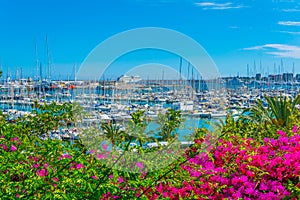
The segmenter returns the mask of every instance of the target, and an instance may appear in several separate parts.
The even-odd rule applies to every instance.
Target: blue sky
[[[161,27],[176,30],[192,38],[202,45],[216,64],[221,74],[225,76],[242,75],[247,75],[247,63],[249,67],[250,75],[261,70],[264,74],[277,72],[282,60],[283,66],[280,70],[286,72],[292,72],[293,64],[296,73],[300,73],[300,1],[294,0],[172,0],[80,0],[73,1],[69,0],[45,0],[41,1],[35,0],[0,0],[0,58],[3,71],[12,75],[20,74],[20,68],[22,68],[24,76],[36,76],[35,63],[36,59],[35,42],[38,47],[38,57],[43,67],[43,71],[46,72],[47,57],[46,48],[46,34],[48,36],[52,78],[74,76],[73,66],[76,62],[77,69],[89,53],[101,42],[113,35],[133,28],[150,27]],[[178,68],[179,60],[176,56],[156,51],[143,51],[124,56],[116,61],[107,72],[107,76],[114,78],[136,66],[153,62]]]

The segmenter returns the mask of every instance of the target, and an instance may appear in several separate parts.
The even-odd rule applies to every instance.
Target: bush
[[[29,199],[224,199],[281,199],[285,198],[294,199],[300,198],[300,185],[299,181],[300,171],[300,129],[298,125],[284,127],[284,130],[274,130],[270,133],[270,137],[265,137],[272,129],[265,132],[262,126],[249,122],[246,127],[244,122],[236,121],[229,117],[222,129],[221,139],[216,134],[204,129],[198,129],[195,134],[196,138],[193,145],[182,155],[173,156],[176,149],[159,149],[161,152],[160,156],[154,156],[152,160],[138,160],[143,153],[142,149],[133,156],[128,157],[124,154],[111,154],[115,152],[107,151],[107,146],[102,145],[101,152],[89,151],[80,142],[72,143],[51,139],[41,139],[39,132],[45,134],[68,122],[72,121],[72,115],[68,114],[70,106],[66,105],[55,105],[55,109],[41,106],[34,116],[19,119],[12,123],[7,123],[7,116],[0,113],[0,196],[4,199],[14,199],[18,198]],[[133,163],[131,172],[125,171],[120,168],[126,159]],[[111,163],[101,161],[108,156],[116,156]],[[170,157],[175,158],[169,165],[162,165]],[[158,164],[162,164],[161,169],[154,166]],[[113,167],[115,163],[120,163],[119,167]],[[153,170],[145,169],[153,166]],[[170,150],[170,154],[163,152]],[[67,112],[56,116],[63,111]]]

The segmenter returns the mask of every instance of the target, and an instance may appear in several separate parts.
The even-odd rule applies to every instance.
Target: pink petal
[[[83,165],[79,163],[79,164],[76,165],[76,168],[77,170],[83,168]]]
[[[145,168],[144,167],[142,163],[141,162],[137,162],[136,165],[138,167],[141,169]]]
[[[16,151],[18,149],[12,144],[10,148],[11,151]]]
[[[297,133],[297,131],[298,127],[295,125],[292,130],[293,133]]]
[[[108,146],[107,145],[103,143],[102,146],[103,149],[106,150],[107,150]]]

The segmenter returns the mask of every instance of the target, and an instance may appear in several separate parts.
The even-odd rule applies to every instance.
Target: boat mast
[[[187,85],[188,87],[190,85],[189,78],[190,64],[190,62],[188,62],[188,68],[187,66],[188,69],[186,81],[185,87],[185,89]]]
[[[193,91],[195,87],[194,82],[194,75],[193,66],[192,69],[192,100],[194,97],[194,95]]]
[[[260,61],[260,72],[259,72],[263,77],[264,73],[264,68],[263,70],[261,59]]]
[[[187,80],[189,80],[189,76],[190,66],[190,62],[188,62],[188,67]]]
[[[262,77],[264,76],[264,72],[262,68],[262,63],[260,59],[260,73],[259,71],[260,75],[260,81],[259,79],[260,83],[261,85]]]
[[[76,64],[74,64],[74,82],[78,81],[76,79]]]
[[[295,71],[295,63],[293,61],[293,68],[292,69],[293,77],[294,79]],[[1,69],[2,71],[2,66]]]
[[[2,72],[0,72],[3,77],[3,71],[2,64],[2,60],[0,58],[0,71]]]
[[[249,64],[247,64],[247,78],[249,78],[250,74],[249,68]]]
[[[181,76],[182,70],[182,57],[180,57],[180,63],[179,70],[179,74],[180,82],[182,80]]]
[[[19,80],[19,74],[18,67],[16,67],[16,73],[14,81],[15,79],[15,81]]]
[[[253,77],[255,77],[256,73],[256,63],[254,59],[254,72]]]
[[[281,73],[285,73],[284,72],[283,60],[281,58]]]
[[[38,73],[39,64],[38,55],[38,51],[37,42],[35,39],[35,46],[36,60],[36,81],[38,81],[39,74]]]
[[[50,81],[51,77],[51,71],[50,60],[50,56],[48,42],[48,35],[46,35],[46,47],[47,53],[48,67],[48,81]]]
[[[2,83],[3,85],[5,81],[4,76],[2,62],[2,60],[0,60],[0,68],[1,72],[0,73],[1,73]]]

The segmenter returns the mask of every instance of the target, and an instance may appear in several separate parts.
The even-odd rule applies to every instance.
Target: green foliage
[[[80,120],[85,114],[80,106],[76,106],[69,104],[39,104],[35,103],[32,115],[17,119],[12,123],[7,123],[7,116],[0,113],[0,197],[4,199],[14,199],[19,198],[28,199],[109,199],[117,195],[122,199],[149,199],[154,193],[150,192],[152,188],[157,188],[159,183],[179,188],[186,184],[194,181],[200,183],[208,181],[211,175],[195,178],[182,168],[182,163],[188,163],[185,155],[177,154],[175,146],[157,149],[147,152],[141,149],[137,152],[125,151],[121,154],[114,153],[115,159],[103,160],[88,151],[94,148],[99,149],[99,141],[109,140],[113,145],[113,149],[122,144],[126,151],[130,142],[137,141],[140,145],[151,139],[145,131],[148,123],[142,110],[132,114],[132,118],[126,130],[113,123],[102,123],[103,133],[93,127],[85,129],[86,142],[80,141],[73,143],[47,138],[43,140],[39,137],[62,126],[66,126]],[[225,154],[218,158],[210,152],[210,148],[223,145],[222,150],[230,148],[220,141],[213,143],[218,135],[225,141],[230,141],[234,146],[238,145],[241,150],[245,147],[259,147],[259,142],[263,141],[264,137],[277,137],[276,132],[271,134],[271,130],[283,123],[279,121],[265,121],[258,124],[256,120],[244,119],[235,120],[229,115],[221,128],[221,134],[217,134],[203,128],[195,130],[195,144],[186,152],[194,163],[203,158],[194,156],[207,154],[210,160],[229,160],[222,166],[235,174],[238,164],[231,160],[233,155]],[[183,120],[179,111],[169,110],[166,114],[159,116],[159,132],[160,140],[171,141],[175,138]],[[288,182],[286,187],[295,197],[299,197],[299,179]],[[299,124],[299,112],[295,109],[290,112],[286,124]],[[224,186],[215,185],[216,191],[221,192]],[[263,173],[258,169],[250,169],[260,175]],[[191,192],[190,197],[196,199],[200,197]],[[158,194],[155,199],[164,199],[163,194]],[[286,105],[293,107],[293,102],[286,101]],[[242,138],[252,137],[256,139],[247,141]],[[190,169],[195,165],[184,165]],[[286,134],[292,134],[292,130],[288,130]],[[127,172],[123,167],[133,170]],[[143,157],[146,153],[150,153],[148,157]],[[241,154],[236,154],[235,159]]]
[[[159,114],[158,118],[158,122],[160,126],[158,136],[158,140],[163,141],[169,141],[176,140],[178,135],[176,133],[177,129],[181,126],[181,124],[183,121],[183,119],[180,111],[176,111],[172,109],[169,109],[166,113],[165,115],[161,114]]]
[[[283,98],[281,94],[280,97],[271,97],[265,96],[266,101],[268,105],[266,108],[261,100],[257,100],[256,105],[244,111],[244,115],[246,113],[248,114],[243,116],[244,120],[250,120],[256,123],[260,123],[264,125],[271,125],[275,127],[275,128],[291,126],[292,125],[290,124],[295,122],[291,121],[291,117],[297,115],[299,116],[299,112],[296,108],[296,104],[300,104],[300,96],[299,94],[296,98],[292,99],[285,97]]]
[[[263,101],[257,99],[255,106],[252,107],[243,111],[242,116],[241,114],[236,121],[232,116],[227,116],[222,132],[229,138],[233,136],[238,136],[246,138],[254,138],[259,141],[262,142],[264,138],[278,138],[278,134],[275,132],[280,129],[289,133],[288,128],[299,123],[300,119],[300,115],[298,110],[296,109],[296,105],[300,103],[300,94],[294,100],[286,98],[288,97],[283,98],[282,96],[278,97],[265,97],[269,107],[265,107]]]
[[[112,145],[113,150],[116,150],[116,146],[121,143],[125,139],[126,135],[125,131],[121,130],[121,127],[119,125],[112,123],[104,123],[100,125],[103,130],[104,137],[109,141]]]
[[[42,135],[43,134],[48,134],[49,131],[52,131],[59,128],[59,127],[66,126],[73,122],[74,122],[74,116],[72,110],[73,109],[72,104],[67,103],[61,104],[57,104],[54,102],[50,104],[45,104],[47,103],[40,104],[36,101],[37,102],[34,102],[32,114],[27,116],[25,116],[20,120],[23,122],[24,128],[26,128],[30,130],[30,132],[38,136]]]
[[[151,136],[151,132],[146,133],[146,129],[148,125],[148,120],[144,115],[144,111],[140,110],[139,110],[131,114],[131,116],[132,118],[127,125],[127,129],[128,133],[132,138],[132,141],[136,141],[139,145],[139,146],[141,149],[144,143],[145,145],[145,142],[154,141],[155,141],[155,138]]]

